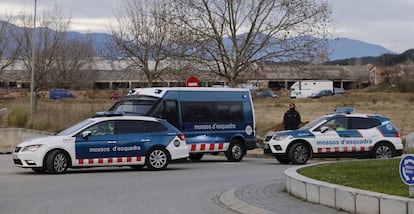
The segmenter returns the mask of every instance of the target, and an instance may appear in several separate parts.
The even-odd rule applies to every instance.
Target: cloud
[[[412,10],[414,7],[414,1],[406,0],[396,0],[392,1],[382,0],[366,0],[362,1],[350,0],[346,1],[340,0],[330,0],[333,10],[333,18],[337,28],[337,36],[361,40],[367,42],[381,45],[391,50],[399,53],[411,48],[414,48],[414,41],[411,39],[414,35],[414,16]]]

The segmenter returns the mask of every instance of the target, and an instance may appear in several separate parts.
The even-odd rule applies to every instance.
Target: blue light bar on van
[[[352,107],[345,107],[341,108],[338,108],[334,110],[336,114],[337,113],[344,113],[349,114],[355,112],[355,109]]]
[[[124,112],[122,112],[116,111],[118,112],[110,111],[103,111],[101,112],[96,112],[95,116],[93,117],[103,117],[118,116],[123,116],[124,114]]]

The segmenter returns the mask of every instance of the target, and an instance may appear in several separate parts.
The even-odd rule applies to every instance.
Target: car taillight
[[[400,138],[401,136],[400,132],[394,132],[394,136]]]
[[[178,135],[178,138],[183,141],[185,140],[185,136],[183,134],[179,134],[181,135]]]

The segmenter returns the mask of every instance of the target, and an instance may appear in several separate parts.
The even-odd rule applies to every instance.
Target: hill
[[[329,39],[328,41],[329,47],[332,52],[329,56],[329,60],[334,60],[352,58],[369,57],[367,56],[375,57],[380,56],[384,54],[393,54],[393,52],[379,45],[372,44],[362,41],[353,39],[343,38],[339,38],[337,39]]]
[[[366,42],[358,40],[346,38],[338,38],[336,39],[329,39],[328,42],[330,52],[329,59],[332,61],[343,59],[348,59],[366,57],[376,57],[381,56],[385,54],[394,54],[393,52],[379,45],[373,44]],[[105,33],[81,33],[73,31],[69,31],[68,34],[68,39],[72,39],[76,38],[78,39],[85,40],[92,39],[96,52],[96,57],[106,56],[110,53],[107,49],[109,44],[113,44],[112,35]],[[11,24],[9,27],[16,28],[17,32],[21,31],[21,27]],[[229,39],[225,39],[226,44]],[[363,60],[372,60],[367,58]],[[241,38],[244,35],[240,35]],[[259,39],[262,37],[258,37]]]
[[[335,60],[327,62],[326,64],[331,65],[348,65],[367,64],[371,64],[387,66],[395,66],[393,65],[401,64],[407,62],[414,62],[414,49],[410,49],[400,54],[382,54],[381,56],[373,57],[375,56],[363,57],[355,58],[355,57],[344,59]]]

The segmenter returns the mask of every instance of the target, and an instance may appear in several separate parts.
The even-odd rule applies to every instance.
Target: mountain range
[[[354,58],[369,57],[377,57],[386,54],[395,54],[395,53],[379,45],[373,44],[358,40],[346,38],[340,38],[336,39],[329,39],[328,42],[329,47],[332,51],[329,56],[330,61],[342,59]]]
[[[329,51],[330,49],[329,59],[330,61],[344,59],[352,58],[369,57],[377,57],[386,54],[394,54],[394,52],[382,46],[358,40],[346,38],[339,38],[335,39],[328,39]],[[105,47],[112,39],[111,34],[101,33],[91,33],[92,38],[96,49],[99,54],[105,52]],[[79,38],[86,37],[86,35],[81,33],[75,32],[70,32],[68,36],[72,38],[77,37]]]
[[[381,56],[385,54],[396,54],[391,51],[379,45],[373,44],[363,41],[353,39],[345,38],[339,38],[335,39],[328,39],[328,43],[330,52],[329,57],[329,61],[334,61],[344,59],[354,58],[369,57],[376,57]],[[104,53],[108,51],[106,47],[113,41],[111,35],[106,33],[94,33],[86,34],[73,31],[68,32],[68,38],[71,39],[75,38],[80,39],[87,39],[89,35],[92,38],[93,44],[96,50],[97,55],[107,55]],[[11,24],[10,27],[21,28],[17,26],[12,24]]]

